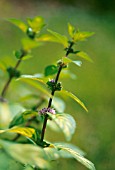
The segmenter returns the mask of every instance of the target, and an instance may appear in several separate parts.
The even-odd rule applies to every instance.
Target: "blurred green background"
[[[85,103],[89,110],[88,114],[78,105],[72,100],[67,100],[66,112],[72,114],[76,120],[77,124],[76,134],[73,137],[71,143],[77,145],[87,153],[87,157],[93,162],[98,170],[115,170],[115,143],[114,145],[115,137],[114,126],[115,118],[114,114],[115,88],[114,74],[115,50],[114,43],[115,45],[115,6],[114,1],[100,0],[86,0],[88,1],[72,0],[43,1],[37,0],[0,0],[0,14],[1,18],[0,23],[0,61],[7,60],[9,64],[13,65],[16,61],[12,51],[20,48],[21,45],[20,40],[24,35],[20,30],[5,20],[9,18],[16,18],[25,19],[27,17],[32,17],[40,15],[45,18],[47,25],[46,27],[63,34],[67,34],[67,23],[69,22],[83,31],[94,31],[96,34],[86,42],[80,43],[78,46],[78,50],[80,49],[85,51],[90,55],[94,62],[95,63],[91,63],[84,61],[81,68],[70,66],[71,71],[77,75],[77,79],[75,80],[63,79],[63,86],[77,95]],[[63,55],[63,49],[59,44],[47,43],[46,44],[33,51],[34,56],[33,58],[23,62],[20,67],[23,74],[31,74],[43,72],[45,66],[56,61]],[[59,160],[56,164],[54,169],[76,170],[74,169],[85,170],[85,167],[73,160]],[[64,136],[47,130],[47,139],[53,141],[64,141]],[[11,94],[15,87],[20,86],[17,82],[13,81],[8,92],[8,98],[15,99]],[[8,76],[4,75],[2,71],[0,71],[0,88],[1,90]],[[18,96],[18,92],[14,93]]]

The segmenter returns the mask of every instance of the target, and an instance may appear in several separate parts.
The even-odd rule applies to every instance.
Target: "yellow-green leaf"
[[[80,99],[70,92],[63,90],[61,92],[66,95],[70,97],[76,101],[81,107],[82,105],[82,109],[83,108],[88,112],[87,108],[86,107],[82,101]]]
[[[69,22],[68,25],[68,32],[72,39],[74,37],[75,29]]]
[[[65,64],[73,63],[78,66],[80,67],[82,63],[82,62],[77,60],[75,61],[76,60],[71,60],[71,59],[67,57],[63,57],[62,60]]]
[[[18,79],[29,79],[36,80],[44,84],[46,83],[39,77],[39,74],[34,74],[36,75],[20,75],[22,76]]]
[[[93,61],[88,55],[88,54],[82,51],[81,51],[77,53],[76,52],[76,56],[80,57],[88,61],[93,62]]]
[[[33,32],[37,33],[45,26],[44,21],[44,19],[42,17],[38,16],[37,17],[30,19],[32,18],[27,19],[28,25],[32,28]]]
[[[71,59],[67,57],[63,57],[62,60],[65,64],[71,63],[73,61]]]
[[[24,32],[28,31],[27,30],[27,25],[25,23],[18,19],[11,19],[7,20],[9,21],[15,25],[19,28]]]
[[[48,29],[48,32],[52,33],[50,34],[54,36],[54,42],[60,43],[64,45],[64,47],[67,47],[68,45],[68,38],[65,36],[53,31]]]
[[[30,85],[39,90],[50,97],[52,97],[52,96],[42,85],[37,82],[34,81],[36,80],[42,83],[42,81],[39,81],[36,77],[35,79],[33,78],[34,79],[24,78],[20,78],[22,79],[18,79]],[[44,83],[43,82],[43,84],[44,84]]]
[[[57,41],[56,37],[50,34],[44,34],[36,38],[36,40],[46,42],[44,41],[48,42],[46,41],[53,42],[57,42]]]
[[[85,41],[85,40],[95,34],[93,33],[95,32],[81,32],[77,31],[74,35],[74,41],[76,42],[81,41]]]
[[[23,136],[25,136],[31,138],[35,132],[35,129],[26,127],[12,127],[14,128],[4,130],[0,130],[0,133],[10,132],[11,133],[17,133]]]
[[[27,51],[28,51],[41,45],[41,43],[39,42],[37,42],[33,40],[28,38],[24,38],[23,40],[22,38],[22,45],[24,50]]]

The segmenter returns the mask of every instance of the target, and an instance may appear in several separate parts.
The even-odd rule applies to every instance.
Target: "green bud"
[[[59,66],[63,64],[62,60],[58,60],[57,62],[57,66]]]
[[[62,68],[67,68],[69,66],[61,61],[63,60],[59,60],[57,63],[57,66],[62,66]]]
[[[8,73],[10,78],[12,77],[19,78],[20,76],[20,71],[19,71],[12,67],[8,67],[7,70]]]
[[[29,38],[34,39],[35,37],[35,32],[31,29],[33,28],[28,27],[27,32],[27,36],[28,34]]]
[[[59,91],[63,88],[62,87],[60,82],[56,84],[55,81],[56,80],[51,79],[53,80],[49,80],[46,84],[47,84],[49,89],[52,91]]]
[[[58,83],[57,84],[55,90],[56,91],[61,91],[62,87],[61,82],[60,82]]]
[[[26,56],[26,52],[25,51],[21,49],[22,50],[15,51],[15,55],[17,59],[21,59],[25,54]]]

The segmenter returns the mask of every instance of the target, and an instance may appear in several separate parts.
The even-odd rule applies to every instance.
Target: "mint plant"
[[[81,32],[77,30],[70,24],[68,24],[68,28],[69,38],[68,37],[48,29],[48,33],[44,34],[41,32],[45,25],[43,17],[36,17],[32,19],[27,19],[27,23],[22,22],[21,20],[11,19],[9,21],[14,24],[22,30],[27,36],[27,38],[22,39],[22,46],[19,50],[14,53],[17,60],[17,64],[13,67],[9,66],[8,68],[5,68],[3,63],[0,65],[3,70],[7,72],[9,77],[6,83],[1,91],[0,104],[0,156],[2,156],[10,162],[10,169],[21,169],[32,170],[47,169],[51,169],[51,161],[56,160],[61,157],[64,158],[74,158],[88,168],[88,169],[95,170],[94,164],[88,160],[84,156],[84,152],[77,147],[69,143],[59,142],[54,143],[50,142],[45,139],[45,134],[48,126],[54,130],[57,130],[63,133],[67,141],[70,141],[75,131],[76,123],[73,117],[69,114],[64,112],[64,108],[65,102],[61,99],[56,97],[56,94],[60,94],[65,95],[70,97],[78,103],[84,109],[88,111],[86,107],[82,101],[76,96],[70,92],[64,89],[60,81],[60,75],[67,74],[71,76],[68,66],[71,63],[77,66],[81,66],[82,62],[78,60],[72,60],[71,55],[85,59],[89,61],[92,61],[86,53],[82,51],[76,50],[76,46],[79,41],[84,41],[95,33],[89,32]],[[22,75],[18,68],[21,62],[31,57],[31,53],[32,49],[37,47],[43,44],[45,42],[53,42],[62,44],[64,48],[65,54],[58,60],[56,64],[52,64],[47,66],[44,70],[44,74],[39,73],[34,75]],[[36,98],[39,100],[32,107],[28,108],[19,103],[20,107],[18,109],[13,102],[12,106],[6,97],[7,91],[11,82],[14,78],[21,83],[21,82],[26,83],[30,85],[40,91],[40,96],[35,94],[29,96],[25,96],[22,98],[27,98],[28,103],[30,99]],[[8,163],[6,164],[0,162],[0,169],[8,169]]]

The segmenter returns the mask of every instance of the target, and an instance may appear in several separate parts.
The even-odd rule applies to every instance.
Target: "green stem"
[[[72,47],[74,44],[74,42],[70,42],[70,44],[66,53],[66,58],[68,56],[70,52]]]
[[[9,86],[13,78],[13,76],[9,77],[9,78],[4,87],[1,93],[1,97],[3,98],[4,97]],[[14,68],[16,70],[19,66],[21,62],[23,57],[24,57],[24,54],[22,54],[22,55],[18,61],[17,62]]]
[[[4,87],[1,93],[1,97],[3,98],[4,97],[7,90],[12,79],[12,77],[9,77],[9,78]]]
[[[44,120],[42,131],[41,136],[41,142],[43,142],[44,137],[47,124],[48,116],[46,113]],[[57,84],[61,71],[63,67],[63,65],[60,65],[58,72],[55,79],[55,83]],[[49,100],[48,104],[48,108],[50,108],[52,103],[53,97],[55,93],[55,90],[53,90],[51,94],[52,96]]]

